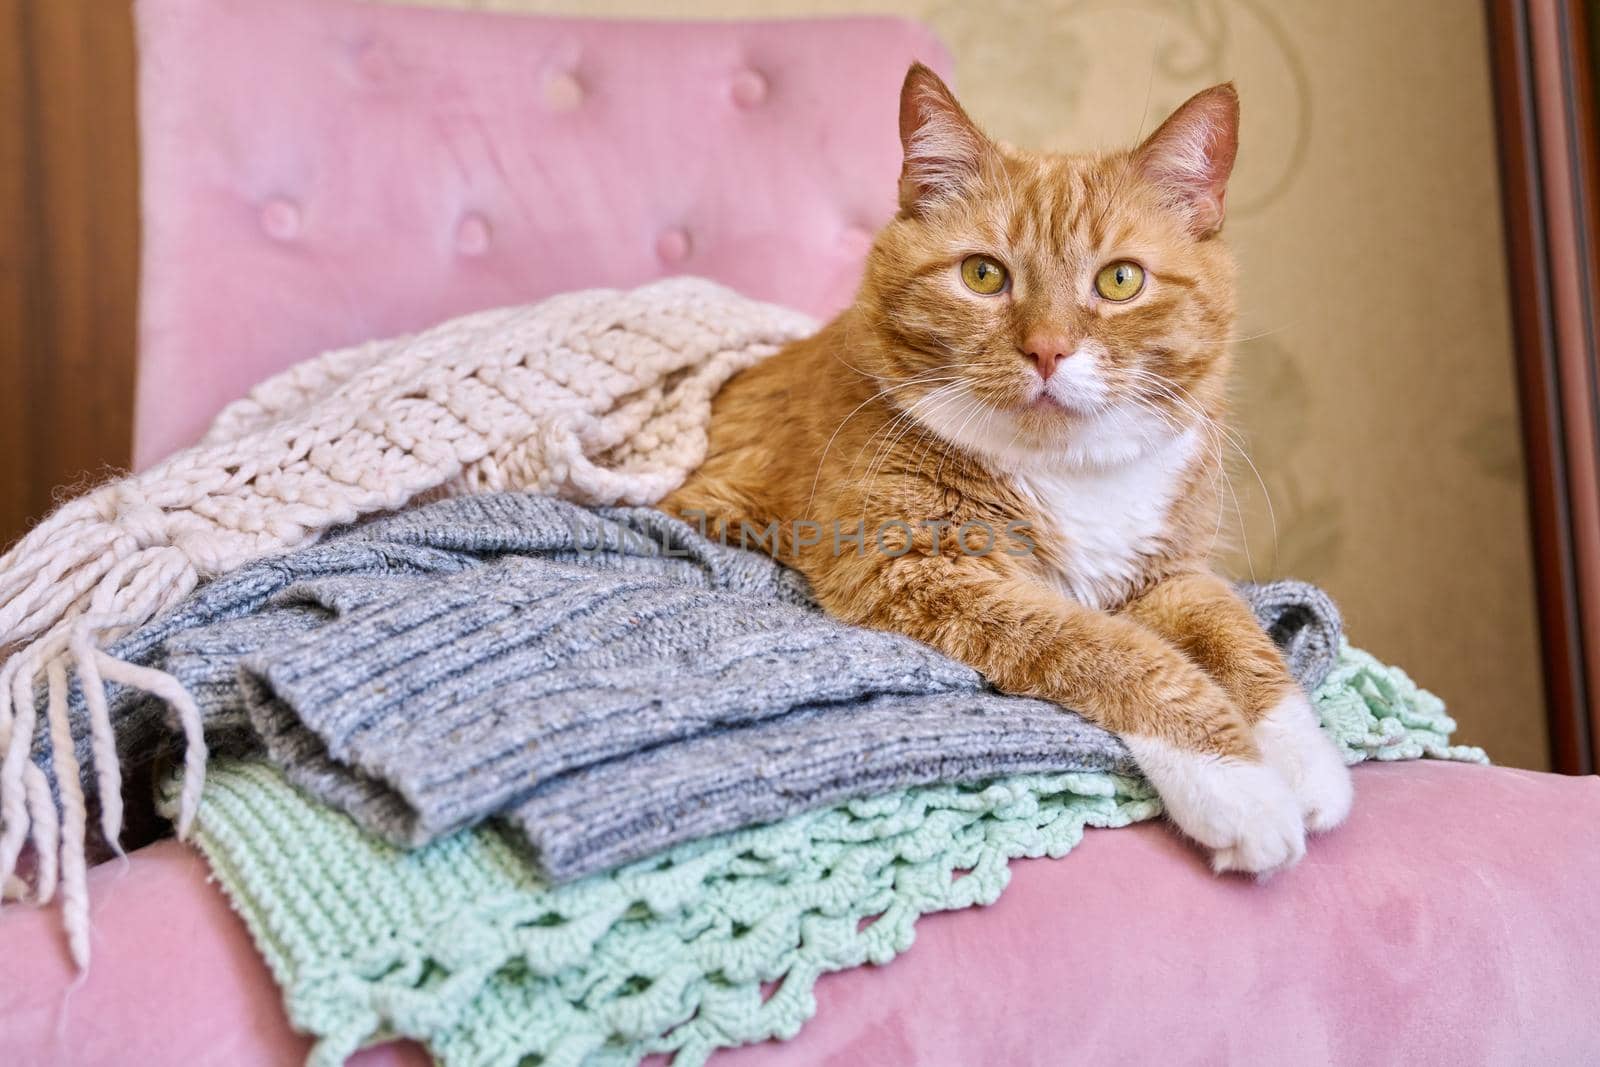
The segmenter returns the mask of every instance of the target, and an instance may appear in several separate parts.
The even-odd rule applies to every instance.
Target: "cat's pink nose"
[[[1069,358],[1075,346],[1073,342],[1059,335],[1043,334],[1033,334],[1028,337],[1023,346],[1025,354],[1035,365],[1042,379],[1047,381],[1054,371],[1058,362]]]

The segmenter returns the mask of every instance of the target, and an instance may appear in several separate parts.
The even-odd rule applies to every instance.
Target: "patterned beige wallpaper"
[[[1244,268],[1238,422],[1260,475],[1239,463],[1238,549],[1228,563],[1239,575],[1295,575],[1324,583],[1343,602],[1354,641],[1405,666],[1453,705],[1465,741],[1484,744],[1500,762],[1539,768],[1546,756],[1502,247],[1484,26],[1480,6],[1455,0],[1291,0],[877,0],[453,0],[462,7],[655,17],[895,12],[923,19],[937,30],[956,55],[958,89],[974,114],[998,136],[1033,146],[1071,148],[1128,143],[1196,89],[1230,77],[1240,85],[1244,114],[1240,163],[1230,196],[1230,235]]]

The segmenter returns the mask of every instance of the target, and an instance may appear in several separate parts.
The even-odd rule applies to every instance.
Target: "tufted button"
[[[458,224],[455,241],[456,250],[463,255],[474,256],[481,255],[488,251],[491,241],[491,229],[486,219],[478,213],[472,212],[465,215]]]
[[[680,227],[667,230],[660,234],[656,242],[656,252],[661,259],[669,263],[680,263],[687,259],[692,249],[691,238],[687,231]]]
[[[269,236],[280,241],[292,240],[300,232],[301,222],[301,213],[297,204],[287,198],[277,197],[266,202],[262,207],[260,215],[260,223],[264,232]]]
[[[574,72],[566,70],[552,72],[546,77],[543,87],[543,99],[546,107],[553,112],[567,112],[577,109],[582,102],[584,94],[583,86]]]
[[[742,107],[754,107],[764,102],[768,93],[768,81],[759,71],[752,69],[744,69],[734,76],[731,86],[731,93],[735,102]]]
[[[389,80],[395,70],[396,64],[392,50],[385,41],[378,39],[367,39],[354,47],[351,57],[353,68],[358,79],[369,84],[377,84]]]
[[[855,258],[864,258],[870,250],[873,240],[873,233],[865,227],[860,225],[849,225],[840,234],[839,241],[841,248],[848,257]]]

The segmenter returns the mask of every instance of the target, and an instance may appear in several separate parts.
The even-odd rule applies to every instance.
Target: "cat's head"
[[[1130,151],[1066,156],[1025,151],[991,140],[975,125],[937,75],[919,64],[910,70],[901,95],[900,128],[905,151],[898,216],[876,238],[858,302],[862,320],[881,340],[883,382],[893,400],[927,428],[1006,467],[1042,458],[1093,464],[1115,462],[1151,449],[1192,427],[1220,399],[1234,314],[1234,266],[1218,235],[1237,143],[1238,101],[1231,84],[1207,89],[1186,102],[1141,145]]]

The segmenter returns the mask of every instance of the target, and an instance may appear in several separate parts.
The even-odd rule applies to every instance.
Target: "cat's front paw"
[[[1338,826],[1349,813],[1353,800],[1353,787],[1350,773],[1336,744],[1321,728],[1319,719],[1305,695],[1297,687],[1256,725],[1255,736],[1265,761],[1282,775],[1298,799],[1306,826],[1311,832],[1322,832]]]
[[[1264,875],[1293,865],[1305,854],[1305,830],[1300,803],[1279,771],[1263,763],[1191,751],[1154,738],[1131,736],[1124,739],[1146,777],[1156,789],[1169,816],[1182,832],[1211,850],[1214,871],[1237,871]]]

